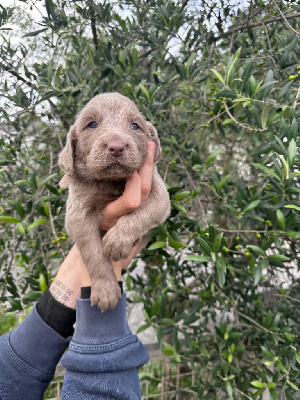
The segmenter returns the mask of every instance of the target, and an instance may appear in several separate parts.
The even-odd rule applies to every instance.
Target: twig
[[[249,129],[247,130],[258,132],[256,131],[262,132],[266,130],[268,129],[266,128],[262,129],[256,128],[257,129],[252,128],[249,126],[243,124],[234,117],[231,113],[225,101],[224,104],[226,111],[229,116],[236,124],[244,129]]]
[[[93,39],[94,44],[96,52],[97,50],[98,52],[98,39],[97,35],[96,26],[95,12],[92,5],[92,3],[94,2],[90,1],[90,8],[91,20],[91,24]]]
[[[292,301],[296,302],[300,304],[300,300],[297,299],[291,296],[279,294],[274,294],[274,297],[286,298]]]
[[[291,26],[287,20],[287,19],[284,15],[281,10],[276,3],[275,1],[274,4],[277,9],[281,15],[284,21],[288,27],[288,28],[294,32],[298,35],[300,35],[300,32],[296,30]]]
[[[260,324],[250,317],[249,317],[236,309],[234,309],[234,312],[241,316],[242,318],[246,319],[253,324],[267,333],[269,333],[273,335],[277,333],[272,331],[271,331],[266,328]],[[277,335],[277,337],[279,341],[284,342],[284,341],[281,337]]]
[[[203,208],[202,203],[199,197],[197,196],[196,195],[197,202],[199,207],[203,222],[204,222],[204,227],[207,228],[208,226],[208,222],[206,217],[205,212]],[[191,176],[189,172],[184,164],[182,160],[179,155],[179,160],[183,169],[184,169],[186,173],[191,186],[194,192],[195,188],[195,185]]]
[[[277,16],[275,17],[269,18],[260,22],[249,24],[248,25],[248,20],[244,23],[236,26],[221,34],[210,39],[210,42],[215,42],[232,34],[238,31],[243,31],[252,28],[275,22],[282,21],[285,19],[281,16]],[[285,17],[286,21],[288,19],[292,19],[300,17],[300,13],[296,13]],[[198,46],[192,50],[192,52],[196,52],[202,48],[202,45]],[[258,13],[256,12],[253,16],[249,17],[252,18]],[[258,10],[262,12],[262,9]]]
[[[300,86],[297,91],[296,98],[294,103],[293,108],[296,109],[297,101],[300,95]]]

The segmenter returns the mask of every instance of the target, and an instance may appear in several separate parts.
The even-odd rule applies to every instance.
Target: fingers
[[[155,143],[151,141],[148,141],[148,157],[145,163],[138,172],[135,173],[127,179],[124,192],[122,196],[116,200],[110,203],[104,208],[100,225],[100,229],[107,230],[114,226],[120,217],[133,211],[139,207],[142,201],[147,199],[151,191],[154,157],[155,147]]]
[[[127,214],[138,208],[141,203],[141,178],[136,171],[133,175],[128,178],[126,183],[125,188],[123,195],[116,200],[108,204],[104,209],[102,215],[102,219],[100,225],[100,229],[108,230],[109,229],[116,224],[117,220],[122,216]]]
[[[142,202],[147,199],[151,191],[152,180],[153,168],[154,159],[155,147],[155,143],[151,141],[148,141],[148,157],[145,163],[138,172],[138,173],[141,178],[141,200]]]

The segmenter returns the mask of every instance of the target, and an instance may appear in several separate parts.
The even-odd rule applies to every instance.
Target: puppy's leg
[[[119,219],[115,226],[110,229],[105,235],[103,239],[103,251],[106,257],[112,258],[114,260],[118,260],[122,258],[127,258],[130,253],[134,243],[137,239],[143,236],[153,228],[161,223],[166,219],[170,212],[170,203],[169,196],[163,181],[156,172],[153,179],[151,192],[147,200],[142,203],[139,208],[131,213],[124,216]]]
[[[97,304],[102,311],[115,307],[121,295],[121,291],[112,267],[110,259],[104,256],[102,246],[99,229],[99,217],[92,216],[79,218],[77,214],[76,220],[70,216],[66,222],[67,228],[79,249],[81,256],[89,274],[92,282],[91,289],[91,301],[92,305]]]

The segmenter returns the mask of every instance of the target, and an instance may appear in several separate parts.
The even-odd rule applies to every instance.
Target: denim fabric
[[[126,296],[123,294],[115,309],[102,313],[98,307],[91,307],[90,301],[86,299],[77,301],[77,320],[75,332],[68,351],[62,358],[63,365],[67,368],[62,395],[62,400],[79,400],[140,399],[140,386],[138,378],[138,367],[146,363],[149,357],[147,351],[136,336],[132,334],[128,326],[126,316]],[[9,334],[0,337],[0,400],[42,400],[46,389],[53,377],[56,364],[68,346],[70,339],[65,339],[42,321],[35,306],[19,327]]]

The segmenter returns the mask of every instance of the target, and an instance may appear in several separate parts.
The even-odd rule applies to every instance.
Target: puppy
[[[115,307],[121,295],[120,289],[110,259],[117,260],[128,257],[135,242],[155,226],[163,222],[167,217],[170,211],[170,202],[167,190],[155,167],[153,171],[152,186],[150,196],[136,210],[120,218],[115,226],[109,229],[102,238],[99,228],[103,208],[110,202],[115,200],[122,195],[127,178],[142,167],[148,157],[147,146],[148,140],[156,142],[154,163],[158,162],[161,157],[161,149],[156,129],[144,119],[132,101],[118,93],[106,93],[94,97],[82,110],[68,134],[66,145],[59,157],[59,164],[65,173],[64,185],[68,184],[69,188],[65,223],[67,232],[73,239],[78,247],[92,282],[91,301],[92,305],[97,304],[102,311]]]

